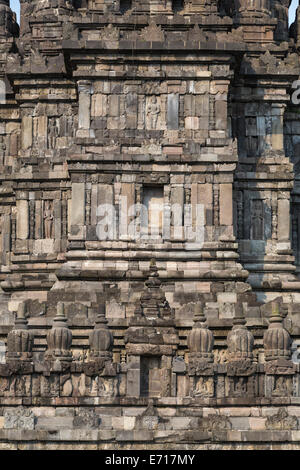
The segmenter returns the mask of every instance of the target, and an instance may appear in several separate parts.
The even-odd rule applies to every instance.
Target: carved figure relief
[[[90,395],[93,396],[97,396],[98,394],[98,385],[99,377],[97,376],[91,378],[90,389]],[[99,387],[100,395],[101,393],[101,383]]]
[[[287,410],[284,408],[279,408],[276,414],[267,417],[266,425],[266,429],[275,430],[291,430],[295,429],[295,431],[298,427],[298,421],[297,416],[291,415],[289,415]]]
[[[43,216],[44,220],[44,237],[47,238],[52,238],[53,226],[53,201],[49,200],[45,201],[45,207]]]
[[[198,397],[212,397],[214,394],[214,385],[213,378],[211,377],[199,377],[197,381],[193,392],[193,396]]]
[[[227,362],[228,360],[228,354],[226,349],[217,349],[213,351],[214,355],[214,361],[217,363],[222,364]]]
[[[0,382],[0,396],[2,396],[6,393],[5,392],[9,391],[9,379],[5,377],[1,377]]]
[[[68,136],[72,136],[74,132],[74,119],[73,114],[71,109],[68,109],[67,113],[66,114],[66,135]]]
[[[99,376],[98,385],[98,390],[99,396],[106,397],[110,397],[114,396],[114,386],[113,382],[106,379],[101,379]]]
[[[58,129],[57,125],[56,118],[49,118],[48,123],[49,121],[48,130],[48,148],[53,149],[55,149],[56,145],[56,140],[58,136]]]
[[[158,102],[158,98],[156,96],[152,96],[149,100],[149,102],[146,109],[147,123],[147,127],[154,130],[157,129],[158,121],[161,110],[161,108]]]
[[[275,376],[274,390],[273,391],[272,395],[275,396],[281,397],[286,396],[291,396],[293,387],[292,386],[292,381],[290,377],[279,376]]]
[[[247,386],[248,378],[246,377],[233,377],[230,381],[230,385],[229,396],[233,396],[238,397],[244,396],[247,392]]]

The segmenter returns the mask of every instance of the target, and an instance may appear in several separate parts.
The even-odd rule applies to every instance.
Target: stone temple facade
[[[0,448],[51,449],[193,449],[300,448],[300,170],[300,82],[300,20],[288,28],[288,0],[21,0],[21,23],[19,28],[7,0],[0,0],[0,336]]]

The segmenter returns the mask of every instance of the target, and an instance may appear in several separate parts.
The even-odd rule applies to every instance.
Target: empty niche
[[[175,13],[182,11],[184,8],[184,0],[172,0],[172,11]]]
[[[160,396],[161,386],[161,374],[160,376],[161,358],[159,357],[155,357],[141,356],[140,371],[140,395],[146,397],[155,397]]]
[[[123,14],[124,14],[132,8],[132,0],[120,0],[120,13]]]
[[[147,186],[143,188],[143,202],[144,212],[142,215],[142,224],[143,234],[151,237],[149,238],[153,238],[162,236],[163,226],[163,214],[164,194],[164,190],[163,186]]]

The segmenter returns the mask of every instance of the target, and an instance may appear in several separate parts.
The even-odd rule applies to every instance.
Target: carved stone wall
[[[150,444],[178,446],[178,431],[189,448],[216,446],[220,436],[228,448],[275,441],[298,446],[300,316],[299,147],[300,125],[295,81],[299,78],[298,21],[288,30],[287,18],[290,1],[127,0],[21,1],[21,23],[19,28],[7,0],[0,0],[0,95],[0,344],[3,358],[0,363],[0,392],[1,412],[0,446],[29,439],[37,448],[50,446],[53,439],[62,447],[77,440],[85,448],[128,443],[128,449],[138,439]],[[24,434],[13,434],[16,428],[24,429]]]

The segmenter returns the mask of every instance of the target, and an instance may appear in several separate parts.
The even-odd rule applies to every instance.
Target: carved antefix
[[[235,361],[246,360],[252,359],[253,355],[252,353],[254,341],[254,338],[252,334],[245,325],[246,321],[242,313],[242,306],[238,305],[239,311],[233,321],[233,326],[227,337],[228,353],[228,359],[230,362]]]
[[[237,305],[237,311],[236,316],[233,321],[233,328],[229,333],[227,338],[228,352],[227,376],[225,380],[226,386],[226,395],[232,397],[253,396],[257,394],[257,375],[256,377],[257,365],[252,360],[253,356],[252,351],[253,350],[254,338],[251,332],[245,326],[246,322],[242,312],[242,305]]]
[[[67,319],[64,313],[64,303],[59,302],[57,306],[57,314],[54,319],[52,329],[48,332],[47,337],[47,341],[48,349],[46,353],[46,358],[55,360],[56,359],[64,361],[68,361],[72,360],[72,354],[70,350],[72,342],[72,334],[67,324]]]
[[[174,309],[171,309],[163,291],[161,288],[161,280],[159,279],[158,270],[156,263],[153,258],[150,263],[150,271],[148,279],[145,282],[145,287],[140,299],[140,303],[137,306],[135,310],[135,316],[148,318],[152,320],[156,318],[167,319],[173,320],[174,316]]]
[[[265,361],[275,361],[281,359],[289,360],[291,356],[291,338],[287,330],[283,327],[282,322],[286,313],[280,312],[280,303],[275,299],[270,305],[271,310],[269,318],[269,326],[267,330],[264,335],[264,339]]]
[[[188,347],[190,352],[189,357],[189,364],[194,363],[196,359],[197,362],[202,361],[211,363],[213,360],[213,356],[212,352],[214,343],[214,339],[213,334],[208,328],[206,322],[206,318],[203,312],[203,308],[201,304],[197,304],[195,308],[194,319],[194,324],[192,329],[188,336],[187,341]]]
[[[105,304],[100,305],[98,314],[95,322],[95,326],[89,336],[89,341],[90,351],[89,360],[84,365],[84,371],[86,375],[92,377],[96,375],[109,376],[115,376],[117,372],[118,366],[117,364],[112,362],[112,353],[111,351],[113,343],[113,334],[108,330],[107,321],[105,317]]]
[[[106,358],[111,359],[112,357],[111,349],[113,344],[113,337],[107,326],[107,321],[105,317],[105,305],[100,305],[98,316],[97,316],[94,329],[89,336],[90,354],[91,358],[95,358],[102,357]]]
[[[14,359],[29,360],[32,356],[32,351],[34,339],[33,333],[28,330],[27,320],[25,319],[26,306],[25,302],[21,302],[18,309],[17,316],[15,321],[15,325],[8,335],[7,340],[7,360]]]

